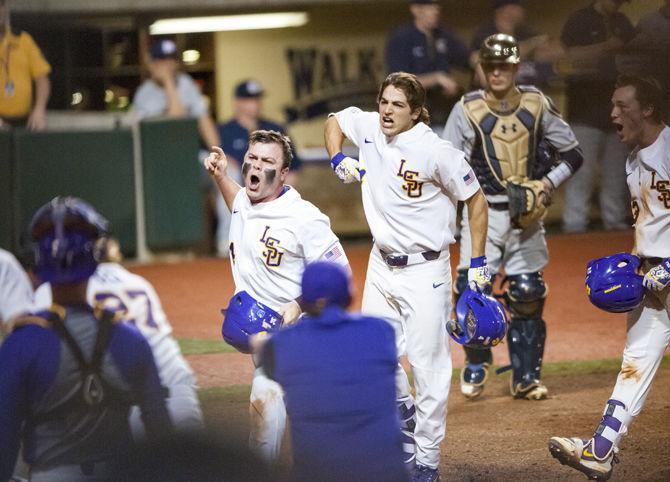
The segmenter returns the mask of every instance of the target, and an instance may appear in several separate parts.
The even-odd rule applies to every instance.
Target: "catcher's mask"
[[[505,336],[507,329],[507,316],[501,303],[492,297],[485,294],[478,289],[474,290],[468,287],[461,295],[456,306],[456,320],[447,321],[447,330],[450,336],[459,344],[474,348],[486,348],[497,345]]]
[[[517,40],[513,37],[507,34],[497,33],[486,38],[481,47],[479,53],[479,63],[486,64],[504,63],[509,64],[518,64],[521,62]]]
[[[631,311],[640,304],[644,296],[643,277],[637,273],[640,263],[639,258],[629,253],[619,253],[589,261],[587,266],[586,279],[586,288],[589,299],[596,307],[608,312],[618,313]]]
[[[254,334],[262,332],[274,332],[279,329],[283,321],[281,315],[272,309],[255,299],[245,291],[240,291],[232,297],[227,308],[221,311],[224,316],[222,327],[222,335],[225,341],[242,353],[251,353],[249,342],[249,337]]]
[[[57,197],[39,208],[31,220],[29,231],[33,246],[34,270],[40,280],[57,284],[72,284],[84,281],[92,275],[104,254],[105,242],[109,229],[109,222],[88,203],[76,197]]]
[[[314,303],[321,299],[325,300],[326,305],[334,305],[345,307],[349,305],[351,301],[350,275],[344,267],[336,263],[324,261],[318,261],[308,264],[305,268],[302,278],[302,300],[306,303]]]

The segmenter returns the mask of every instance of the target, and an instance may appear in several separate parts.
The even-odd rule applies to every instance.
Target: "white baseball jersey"
[[[33,299],[33,292],[31,283],[27,275],[16,258],[8,251],[0,249],[0,323],[8,320],[22,313],[31,311]]]
[[[377,246],[386,252],[411,254],[426,251],[443,251],[455,240],[450,228],[455,218],[455,201],[468,199],[478,191],[479,184],[463,153],[438,137],[425,123],[418,123],[410,129],[397,135],[389,142],[381,130],[378,113],[362,111],[354,106],[334,114],[345,136],[359,148],[359,163],[366,172],[362,182],[362,198],[367,221]]]
[[[306,263],[321,260],[332,261],[348,266],[348,261],[339,240],[330,228],[330,220],[312,204],[302,199],[296,190],[287,186],[282,195],[275,200],[252,204],[244,189],[239,191],[233,202],[230,235],[231,247],[230,252],[231,264],[236,290],[245,291],[255,299],[275,309],[301,295],[301,277]]]
[[[646,257],[670,257],[670,198],[670,128],[666,126],[653,144],[643,149],[636,148],[629,156],[626,165],[627,181],[631,196],[631,202],[635,226],[635,237],[637,254]]]
[[[87,300],[90,305],[101,303],[112,310],[123,310],[127,321],[139,329],[150,345],[161,382],[169,390],[166,405],[173,423],[177,429],[191,430],[203,428],[203,418],[198,398],[195,375],[182,355],[178,344],[171,336],[172,328],[163,309],[159,298],[152,285],[144,278],[130,272],[118,263],[100,263],[89,280],[87,288]],[[35,307],[38,309],[50,306],[52,302],[51,288],[49,283],[42,283],[35,292]],[[137,441],[144,436],[144,426],[140,417],[140,410],[135,406],[130,410],[129,421],[133,435]]]
[[[271,201],[252,204],[244,188],[239,191],[233,202],[229,241],[231,241],[230,256],[236,291],[245,291],[255,299],[276,310],[282,305],[299,297],[301,293],[301,279],[306,263],[319,260],[331,261],[348,266],[348,261],[340,242],[330,228],[329,219],[312,204],[302,199],[295,189],[285,186],[281,196]],[[266,377],[261,367],[255,369],[250,396],[250,410],[251,424],[249,446],[269,464],[278,458],[286,423],[286,411],[281,387],[274,381]]]

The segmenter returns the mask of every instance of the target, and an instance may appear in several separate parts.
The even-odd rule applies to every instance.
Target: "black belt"
[[[491,209],[498,211],[508,211],[509,209],[509,203],[507,202],[489,202],[488,204]]]
[[[401,267],[406,266],[409,264],[417,264],[417,255],[391,255],[387,254],[380,250],[382,258],[388,266],[395,267]],[[417,253],[426,261],[431,261],[436,259],[440,256],[440,252],[434,251],[426,251],[421,253]],[[422,260],[418,259],[419,263]]]

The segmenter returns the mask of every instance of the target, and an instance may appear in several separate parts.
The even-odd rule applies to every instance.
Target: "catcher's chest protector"
[[[534,88],[525,87],[521,92],[519,104],[515,109],[503,114],[491,108],[485,99],[483,91],[473,92],[465,96],[463,104],[465,113],[477,133],[477,137],[470,161],[487,194],[496,194],[504,191],[507,179],[511,177],[527,179],[533,171],[536,145],[539,140],[540,126],[544,103],[542,94]]]

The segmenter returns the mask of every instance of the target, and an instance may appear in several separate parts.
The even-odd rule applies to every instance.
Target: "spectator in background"
[[[427,92],[427,107],[430,113],[432,129],[441,131],[448,117],[450,110],[461,94],[462,89],[452,75],[452,67],[470,68],[470,52],[463,42],[441,24],[441,8],[437,0],[409,0],[410,8],[413,18],[412,22],[399,27],[390,34],[387,40],[385,55],[388,72],[404,71],[415,74]]]
[[[384,319],[345,313],[352,300],[349,269],[335,263],[319,261],[307,265],[302,276],[302,301],[307,315],[298,323],[276,333],[263,345],[263,335],[255,335],[251,343],[257,347],[261,344],[260,363],[268,377],[280,383],[283,387],[290,424],[294,461],[291,481],[407,481],[410,477],[403,464],[402,437],[395,399],[395,376],[397,364],[394,330]]]
[[[195,117],[198,121],[198,127],[202,143],[208,148],[215,145],[220,145],[220,141],[216,126],[208,111],[199,89],[193,80],[188,74],[179,71],[179,54],[175,41],[170,38],[158,38],[152,43],[150,53],[151,58],[148,65],[150,77],[140,85],[133,100],[133,108],[139,119],[154,117]]]
[[[525,5],[525,0],[492,0],[493,16],[479,25],[476,29],[471,44],[472,52],[478,52],[486,38],[497,33],[503,33],[515,37],[519,44],[520,56],[523,60],[520,64],[516,79],[518,84],[531,84],[540,87],[544,87],[552,74],[551,55],[556,54],[558,49],[551,47],[548,36],[539,34],[525,23],[526,14]],[[478,72],[477,86],[484,86],[483,77]]]
[[[636,27],[636,35],[626,48],[626,53],[617,57],[617,63],[619,70],[634,74],[651,76],[657,79],[660,83],[665,96],[666,105],[670,105],[670,0],[665,0],[664,4],[658,9],[643,16]],[[666,117],[666,123],[670,123],[670,117]]]
[[[606,230],[628,229],[630,225],[627,219],[629,194],[626,185],[625,162],[628,150],[619,142],[610,120],[611,104],[610,100],[617,76],[615,56],[634,35],[634,29],[630,21],[619,9],[626,0],[595,0],[592,4],[573,13],[566,22],[562,31],[561,40],[566,49],[565,62],[567,106],[568,118],[583,151],[584,159],[582,167],[566,184],[566,193],[563,214],[563,228],[565,232],[584,232],[588,227],[591,195],[599,166],[600,168],[600,207],[603,224]]]
[[[234,92],[233,118],[219,126],[218,130],[223,148],[228,159],[228,172],[238,184],[243,184],[240,168],[247,150],[249,134],[254,131],[259,130],[275,131],[286,135],[286,129],[280,125],[262,117],[262,101],[264,90],[261,84],[254,80],[245,80],[236,85]],[[227,257],[229,252],[228,237],[231,214],[222,197],[216,195],[216,208],[218,221],[216,234],[217,248],[217,254],[222,257]],[[290,170],[285,183],[296,187],[298,179],[297,172],[292,172],[299,170],[301,163],[292,145],[293,157]]]
[[[0,127],[19,127],[25,126],[31,130],[42,130],[46,124],[46,107],[49,99],[51,84],[48,76],[51,70],[49,63],[45,59],[41,51],[30,35],[23,31],[12,31],[10,24],[10,13],[9,0],[0,0]],[[33,103],[33,81],[35,85],[35,94]]]

